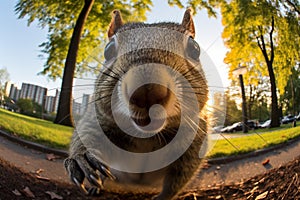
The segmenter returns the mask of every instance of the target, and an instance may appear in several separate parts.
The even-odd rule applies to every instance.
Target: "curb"
[[[299,136],[295,138],[287,141],[288,142],[283,143],[270,147],[259,150],[258,150],[244,154],[229,156],[224,157],[207,159],[208,164],[216,165],[221,164],[227,164],[227,163],[235,161],[253,157],[269,152],[275,150],[285,147],[294,143],[298,141],[300,141],[300,136]],[[33,142],[17,137],[2,130],[0,130],[0,135],[3,136],[13,142],[17,143],[26,147],[46,153],[52,153],[59,156],[64,158],[68,157],[68,152],[64,150],[60,150],[58,149],[52,148]]]
[[[53,148],[48,147],[44,145],[39,144],[34,142],[29,141],[13,135],[6,132],[2,130],[0,130],[0,136],[4,136],[6,138],[11,141],[19,144],[26,147],[46,153],[52,153],[59,156],[64,158],[68,157],[68,152],[66,151]]]

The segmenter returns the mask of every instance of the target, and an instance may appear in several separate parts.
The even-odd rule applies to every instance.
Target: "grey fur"
[[[89,193],[82,184],[85,178],[93,185],[99,188],[103,187],[102,181],[107,177],[122,184],[135,184],[148,185],[153,183],[158,180],[162,180],[162,192],[154,199],[159,200],[170,200],[175,198],[178,194],[188,183],[199,169],[201,162],[201,158],[199,158],[199,152],[206,135],[207,126],[204,109],[207,99],[208,92],[206,80],[199,61],[185,58],[184,56],[186,49],[185,40],[176,38],[172,34],[172,30],[186,36],[190,32],[184,27],[191,27],[182,24],[170,23],[158,23],[154,24],[134,23],[128,23],[116,28],[110,32],[115,33],[118,46],[118,54],[114,60],[105,64],[96,82],[95,91],[95,107],[91,108],[80,122],[74,132],[70,148],[70,156],[65,161],[65,167],[71,178],[84,192]],[[145,73],[156,80],[158,79],[169,84],[176,93],[170,96],[165,106],[168,117],[166,123],[156,136],[145,138],[139,138],[128,135],[115,123],[111,106],[112,97],[119,103],[117,109],[121,119],[127,117],[128,113],[124,108],[127,104],[124,92],[122,88],[124,84],[137,84],[138,76],[142,80],[146,78]],[[108,154],[109,159],[113,160],[118,155],[110,155],[110,147],[102,142],[104,137],[109,138],[114,144],[123,149],[131,152],[140,153],[146,153],[160,149],[169,144],[175,136],[179,126],[188,127],[188,130],[197,129],[195,137],[193,141],[188,147],[186,151],[175,161],[167,166],[152,172],[138,173],[139,174],[124,172],[111,168],[105,162],[104,154]],[[165,72],[172,79],[174,75],[167,71],[157,71],[147,65],[150,63],[159,63],[168,66],[178,72],[188,80],[196,96],[197,100],[199,113],[195,113],[195,108],[189,106],[189,104],[184,105],[191,114],[199,119],[195,127],[189,119],[185,119],[183,125],[180,117],[180,109],[178,109],[178,99],[187,98],[185,93],[190,93],[184,90],[185,86],[175,81],[165,80],[158,75]],[[170,35],[161,35],[158,33],[154,33],[147,38],[134,35],[130,35],[132,30],[138,30],[134,34],[146,34],[141,32],[145,28],[156,28],[170,30]],[[137,73],[133,70],[133,78],[123,78],[127,72],[141,65],[146,65],[143,69],[143,73]],[[153,162],[150,157],[141,163],[131,161],[135,165],[140,165],[140,169]],[[160,49],[142,47],[151,44],[163,45]],[[117,97],[113,97],[113,90],[115,87],[119,88]],[[181,145],[177,145],[179,150],[186,145],[187,141],[182,140]],[[127,32],[129,33],[126,41],[119,36]],[[99,124],[105,134],[99,134]],[[139,110],[142,116],[145,114],[143,110]],[[91,110],[95,110],[95,116],[93,116]],[[187,19],[182,21],[186,23],[191,19]],[[120,53],[123,47],[125,53]],[[170,51],[163,50],[161,48],[170,49]],[[134,51],[129,51],[132,49],[139,49]],[[178,51],[174,53],[174,48]],[[182,55],[178,57],[177,53]],[[129,110],[134,108],[128,107]]]

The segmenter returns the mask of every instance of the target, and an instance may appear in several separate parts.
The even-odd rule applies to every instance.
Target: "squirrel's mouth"
[[[143,127],[148,125],[149,123],[150,125],[151,120],[149,116],[145,118],[139,118],[131,117],[131,118],[134,122],[136,125]]]
[[[151,118],[148,116],[144,118],[137,118],[132,116],[131,119],[133,120],[134,124],[137,128],[143,132],[148,133],[157,133],[161,131],[164,127],[166,123],[166,119],[163,119]]]

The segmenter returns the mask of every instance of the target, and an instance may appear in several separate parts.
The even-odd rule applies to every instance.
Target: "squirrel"
[[[122,184],[147,185],[152,185],[158,181],[162,187],[161,192],[153,198],[157,200],[170,200],[175,198],[192,179],[199,170],[202,162],[199,153],[206,137],[207,127],[205,108],[208,97],[208,88],[206,79],[199,60],[200,48],[195,39],[195,30],[191,9],[186,9],[181,23],[165,22],[148,24],[140,22],[123,23],[120,11],[114,10],[108,33],[109,41],[104,50],[105,62],[95,83],[93,106],[78,123],[74,131],[69,151],[69,156],[63,163],[71,179],[84,193],[92,195],[98,193],[105,185],[105,180]],[[86,178],[93,187],[88,190],[84,184]],[[114,148],[125,150],[115,154]],[[127,153],[136,156],[126,157]],[[144,156],[141,160],[138,156]],[[110,143],[106,142],[107,138]]]

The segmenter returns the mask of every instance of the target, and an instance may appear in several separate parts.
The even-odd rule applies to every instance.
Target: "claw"
[[[80,183],[75,177],[72,179],[74,183],[78,186],[83,193],[87,195],[89,194],[85,187],[83,183]]]
[[[101,164],[101,169],[104,175],[108,177],[112,180],[115,180],[116,178],[110,171],[106,166],[102,165]]]
[[[90,177],[95,185],[99,187],[97,188],[101,188],[102,189],[103,188],[102,181],[100,179],[95,177],[94,175],[90,175]]]
[[[101,174],[102,174],[107,177],[111,179],[111,180],[115,180],[116,178],[110,171],[108,167],[104,164],[97,160],[91,153],[87,152],[85,155],[87,159],[94,168],[99,170]]]
[[[100,189],[98,188],[92,187],[91,189],[90,187],[88,191],[89,195],[90,196],[95,196],[100,195]]]

